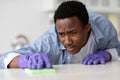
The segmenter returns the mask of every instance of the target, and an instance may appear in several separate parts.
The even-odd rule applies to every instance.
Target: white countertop
[[[32,75],[25,73],[25,70],[23,69],[0,69],[0,80],[120,80],[120,61],[116,61],[114,62],[109,62],[104,65],[89,65],[75,64],[71,64],[57,65],[53,65],[53,66],[56,71],[56,73],[48,74],[42,74]]]

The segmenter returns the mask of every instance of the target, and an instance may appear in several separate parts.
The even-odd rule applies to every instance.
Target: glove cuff
[[[28,67],[28,63],[29,55],[21,55],[18,60],[18,67],[23,68],[23,69]]]
[[[111,59],[110,53],[106,51],[99,51],[99,55],[103,56],[106,60],[106,61],[110,61]]]

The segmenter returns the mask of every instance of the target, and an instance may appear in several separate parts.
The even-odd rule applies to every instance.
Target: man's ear
[[[89,22],[85,27],[86,32],[89,32],[91,28]]]

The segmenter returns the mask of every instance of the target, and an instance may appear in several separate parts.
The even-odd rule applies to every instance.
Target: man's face
[[[90,31],[90,27],[89,24],[85,26],[85,27],[84,29],[81,23],[81,22],[77,17],[73,16],[74,17],[70,17],[62,19],[57,19],[56,22],[56,30],[58,34],[59,39],[64,46],[67,50],[69,52],[72,54],[77,54],[75,53],[79,52],[80,49],[85,45],[87,41],[89,36],[88,32]]]

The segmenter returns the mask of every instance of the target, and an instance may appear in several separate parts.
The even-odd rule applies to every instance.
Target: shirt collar
[[[102,33],[97,27],[94,23],[90,22],[92,31],[93,32],[97,43],[100,41],[98,40],[104,37],[104,35]]]

